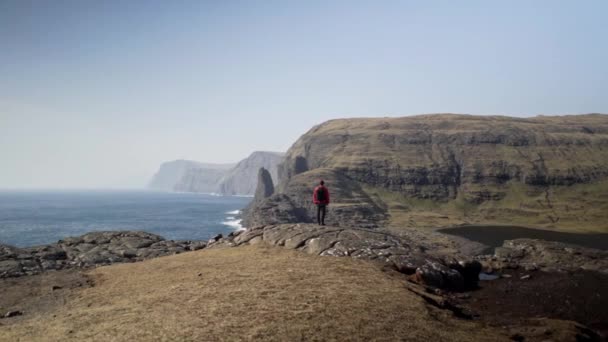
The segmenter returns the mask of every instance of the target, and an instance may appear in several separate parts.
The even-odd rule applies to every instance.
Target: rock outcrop
[[[167,240],[157,235],[143,232],[131,231],[110,231],[106,232],[93,232],[77,237],[72,237],[61,240],[54,244],[24,248],[17,248],[0,244],[0,278],[36,274],[44,271],[71,268],[84,268],[99,265],[106,265],[115,263],[139,261],[156,257],[180,253],[185,251],[196,250],[207,247],[207,243],[203,241],[175,241]]]
[[[258,172],[257,181],[257,187],[255,192],[254,199],[260,201],[271,196],[274,192],[274,186],[272,178],[270,172],[264,168],[260,168]]]
[[[445,256],[436,254],[404,236],[399,237],[391,234],[367,229],[320,226],[309,224],[284,224],[258,227],[246,231],[235,237],[232,243],[236,245],[263,243],[302,251],[311,254],[323,256],[354,257],[381,262],[411,277],[411,279],[427,286],[459,291],[476,286],[481,268],[480,262],[461,256]]]
[[[578,229],[605,231],[608,205],[604,195],[608,189],[608,115],[599,114],[527,118],[437,114],[397,118],[372,118],[331,120],[313,128],[291,146],[279,168],[275,195],[260,205],[266,208],[272,203],[281,204],[280,196],[287,199],[298,209],[306,212],[310,218],[313,214],[310,195],[319,178],[324,178],[333,196],[328,219],[335,218],[334,225],[358,226],[364,217],[363,225],[369,227],[394,226],[436,227],[465,223],[506,223],[549,228]],[[277,221],[277,217],[268,216],[255,224],[267,224]]]

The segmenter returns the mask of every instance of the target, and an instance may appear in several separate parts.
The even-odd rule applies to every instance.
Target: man
[[[317,207],[317,219],[319,225],[325,225],[324,219],[325,221],[326,209],[327,206],[330,202],[330,197],[328,189],[324,186],[324,182],[325,181],[321,180],[318,186],[314,189],[313,194],[313,202]]]

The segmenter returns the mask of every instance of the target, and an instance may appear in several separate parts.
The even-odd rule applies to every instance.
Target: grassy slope
[[[477,205],[466,200],[461,196],[451,201],[442,202],[411,198],[379,188],[365,187],[366,192],[378,203],[382,203],[388,207],[390,218],[388,225],[394,228],[413,227],[442,227],[466,223],[477,224],[502,224],[517,225],[573,232],[608,232],[606,217],[608,210],[608,181],[568,186],[554,186],[547,189],[536,189],[513,182],[500,189],[508,195],[501,200],[487,201]]]
[[[65,305],[40,314],[28,313],[20,320],[0,326],[0,341],[58,340],[110,340],[123,341],[146,340],[357,340],[470,341],[497,341],[505,338],[479,324],[455,319],[446,312],[427,307],[422,299],[405,289],[402,277],[383,271],[374,264],[347,258],[317,257],[283,249],[258,246],[205,250],[150,260],[145,262],[102,267],[89,272],[95,282],[95,287],[74,291]]]

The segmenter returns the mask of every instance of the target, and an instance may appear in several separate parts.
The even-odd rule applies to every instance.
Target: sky
[[[442,112],[523,116],[608,112],[608,26],[605,22],[608,1],[182,1],[60,1],[0,0],[0,188],[142,188],[164,160],[187,159],[217,163],[236,162],[256,150],[284,151],[312,126],[333,118],[348,117],[398,116]]]

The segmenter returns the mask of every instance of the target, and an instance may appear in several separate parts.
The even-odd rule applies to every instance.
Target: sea
[[[234,196],[222,196],[210,194],[180,193],[144,191],[106,191],[98,190],[76,191],[52,191],[0,191],[0,243],[20,247],[25,247],[51,243],[70,236],[76,236],[95,231],[138,230],[156,234],[170,240],[207,240],[219,233],[226,234],[242,228],[239,217],[240,212],[251,201],[252,197]]]

